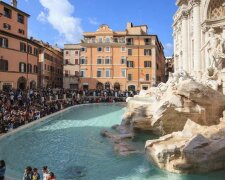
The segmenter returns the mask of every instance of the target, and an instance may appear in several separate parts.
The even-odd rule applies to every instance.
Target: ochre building
[[[96,32],[86,32],[83,34],[84,38],[81,43],[80,56],[80,89],[100,89],[102,88],[120,90],[137,90],[146,89],[163,81],[165,76],[165,58],[162,44],[161,43],[156,35],[149,35],[147,25],[135,26],[131,23],[127,23],[127,27],[125,31],[114,31],[107,25],[101,25]]]
[[[27,38],[28,28],[28,19],[29,15],[21,10],[17,9],[17,2],[14,0],[11,5],[7,4],[0,0],[0,90],[2,89],[19,88],[23,89],[32,87],[33,88],[37,87],[38,75],[38,51],[39,45]]]
[[[39,40],[33,39],[33,43],[34,42],[40,45],[39,52],[39,66],[38,83],[39,87],[46,88],[62,88],[63,86],[63,50],[57,47],[52,46],[47,43],[44,42]]]

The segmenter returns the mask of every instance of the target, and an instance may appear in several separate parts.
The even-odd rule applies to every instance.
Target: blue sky
[[[173,49],[172,26],[173,20],[172,18],[177,8],[175,5],[175,0],[18,0],[18,8],[26,12],[32,16],[29,19],[29,35],[42,40],[51,44],[57,44],[61,46],[65,43],[77,43],[82,37],[82,32],[87,32],[96,31],[100,24],[108,24],[111,29],[119,31],[125,30],[127,22],[132,22],[136,25],[144,24],[148,25],[150,34],[157,34],[165,49],[165,55],[168,56],[172,55]],[[4,0],[5,2],[10,3],[10,0]]]

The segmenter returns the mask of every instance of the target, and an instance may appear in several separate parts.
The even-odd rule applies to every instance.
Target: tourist
[[[28,165],[25,169],[24,176],[23,175],[23,180],[32,180],[33,172],[31,167],[29,166]]]
[[[50,172],[47,180],[56,180],[56,178],[53,172]]]
[[[49,171],[47,166],[43,166],[42,170],[43,174],[43,180],[48,180],[49,176]]]
[[[0,180],[4,180],[5,173],[6,169],[5,161],[4,160],[0,160]]]
[[[33,175],[32,180],[40,180],[40,173],[39,175],[38,170],[39,169],[35,168],[33,170]]]

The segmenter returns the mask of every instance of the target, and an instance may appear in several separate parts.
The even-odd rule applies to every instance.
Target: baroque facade
[[[84,39],[81,44],[80,59],[80,68],[81,76],[80,80],[81,84],[81,88],[86,89],[104,89],[102,88],[120,90],[136,90],[147,89],[154,85],[164,81],[165,71],[165,59],[162,45],[157,36],[158,35],[149,35],[147,25],[135,26],[131,23],[127,23],[127,28],[123,31],[114,31],[104,24],[100,26],[96,32],[84,32]]]
[[[223,69],[224,66],[221,60],[224,59],[225,21],[225,0],[177,0],[176,3],[179,8],[174,16],[173,32],[174,42],[174,66],[175,71],[184,70],[189,73],[196,75],[200,77],[206,71],[208,67],[214,67],[218,68]]]

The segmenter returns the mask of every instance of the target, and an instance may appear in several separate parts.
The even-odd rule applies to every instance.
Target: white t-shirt
[[[49,175],[48,173],[43,173],[43,180],[47,180],[47,179]]]

